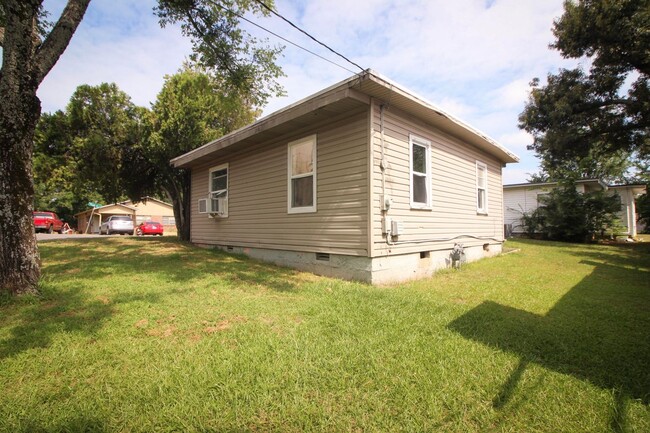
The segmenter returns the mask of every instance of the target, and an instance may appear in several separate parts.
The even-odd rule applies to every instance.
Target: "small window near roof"
[[[316,212],[316,134],[302,139],[288,143],[288,213],[295,213]]]
[[[488,212],[487,193],[488,189],[487,176],[487,167],[484,163],[477,161],[476,164],[476,178],[477,200],[477,213],[482,214],[487,214]]]

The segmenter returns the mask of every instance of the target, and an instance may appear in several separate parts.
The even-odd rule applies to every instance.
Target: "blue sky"
[[[371,68],[487,134],[520,156],[521,162],[504,168],[504,183],[525,182],[528,173],[537,172],[537,160],[525,147],[533,140],[517,127],[517,118],[525,104],[530,80],[535,77],[542,78],[561,67],[573,67],[577,63],[563,59],[547,46],[554,40],[551,30],[553,20],[562,14],[562,0],[276,0],[277,10],[305,30],[365,68]],[[182,36],[178,28],[160,28],[152,10],[155,0],[92,0],[88,11],[70,45],[38,91],[45,112],[64,108],[77,85],[114,82],[132,97],[136,104],[147,106],[154,101],[162,86],[164,75],[176,72],[192,50],[189,41]],[[286,97],[272,99],[264,110],[265,115],[349,77],[351,73],[283,42],[255,28],[249,31],[275,45],[287,45],[279,62],[286,75],[280,80],[287,93]],[[316,44],[279,19],[255,17],[257,23],[349,69],[356,69]],[[46,6],[56,18],[64,4],[64,0],[46,0]]]

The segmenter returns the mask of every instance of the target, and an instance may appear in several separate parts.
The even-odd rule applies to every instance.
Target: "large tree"
[[[645,161],[649,158],[650,97],[650,0],[569,0],[564,3],[564,14],[554,22],[553,30],[556,40],[551,46],[567,58],[582,59],[590,68],[561,69],[557,74],[549,74],[545,86],[537,78],[533,80],[531,93],[525,109],[520,116],[520,127],[533,135],[534,141],[528,150],[534,150],[542,162],[542,169],[554,178],[561,178],[568,175],[594,177],[621,177],[635,160]]]
[[[36,95],[38,87],[65,50],[84,15],[91,0],[69,0],[56,23],[50,25],[46,24],[42,0],[1,0],[0,5],[0,45],[3,51],[0,73],[0,191],[0,291],[12,293],[36,293],[40,270],[39,258],[32,221],[34,191],[32,164],[34,130],[40,115],[40,102]],[[263,14],[267,13],[259,3],[249,0],[159,0],[155,10],[162,26],[179,23],[184,34],[192,39],[194,60],[206,67],[211,68],[225,80],[240,88],[253,88],[257,103],[262,103],[270,95],[280,90],[275,80],[281,72],[274,62],[280,49],[262,46],[239,26],[239,17],[247,11]]]
[[[127,149],[123,161],[126,190],[131,198],[135,200],[148,195],[165,194],[172,203],[179,237],[184,240],[189,240],[190,230],[189,220],[190,212],[190,174],[187,170],[174,168],[168,163],[172,158],[194,149],[206,143],[253,121],[259,112],[254,107],[250,91],[231,85],[219,78],[197,69],[187,66],[177,74],[166,77],[164,85],[153,106],[150,118],[148,138]]]
[[[131,98],[113,83],[103,83],[97,86],[83,85],[79,86],[72,96],[66,110],[72,139],[69,147],[75,156],[76,176],[78,183],[91,185],[106,201],[113,202],[125,198],[123,157],[129,148],[137,145],[146,138],[143,124],[147,116],[147,110],[132,103]]]

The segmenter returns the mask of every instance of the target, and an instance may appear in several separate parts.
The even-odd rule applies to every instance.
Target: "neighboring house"
[[[522,213],[529,214],[539,206],[539,196],[546,194],[558,185],[555,181],[545,183],[528,183],[504,185],[504,210],[506,231],[516,234],[521,234],[525,231],[521,222]],[[635,204],[635,198],[639,195],[645,193],[646,185],[609,185],[597,179],[584,179],[576,182],[576,189],[581,193],[605,190],[619,195],[621,202],[621,210],[619,214],[619,218],[626,231],[625,234],[632,236],[637,236],[637,218]]]
[[[150,197],[144,197],[141,202],[133,203],[131,200],[119,203],[135,209],[135,226],[146,221],[154,221],[163,224],[165,234],[176,233],[175,219],[172,205],[166,202]]]
[[[166,234],[173,233],[176,231],[172,205],[154,198],[149,197],[145,197],[138,203],[127,201],[86,210],[75,215],[77,222],[77,230],[82,233],[99,233],[99,228],[104,221],[110,216],[115,215],[127,215],[131,217],[136,225],[148,220],[155,221],[162,223]]]
[[[450,264],[450,253],[456,242],[464,244],[466,260],[473,260],[500,253],[503,241],[502,166],[519,160],[515,155],[491,139],[399,86],[371,71],[366,71],[172,160],[173,166],[191,169],[191,241],[199,245],[217,247],[279,264],[326,275],[375,283],[385,283],[421,277]]]

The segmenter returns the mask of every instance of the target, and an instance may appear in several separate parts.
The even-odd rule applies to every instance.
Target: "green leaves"
[[[603,191],[586,192],[582,193],[578,192],[574,183],[566,182],[551,191],[546,195],[538,196],[541,204],[531,215],[525,215],[525,222],[527,227],[533,227],[532,232],[538,231],[544,234],[548,239],[575,242],[582,242],[589,241],[592,236],[601,234],[615,226],[617,217],[616,213],[620,210],[621,205],[619,195],[609,195]]]
[[[569,70],[562,69],[556,74],[548,74],[546,86],[540,86],[538,79],[533,80],[529,100],[519,118],[519,126],[534,136],[534,143],[528,147],[542,160],[542,169],[552,176],[559,179],[569,173],[590,177],[622,177],[630,166],[632,159],[646,160],[650,154],[648,139],[650,124],[650,0],[584,0],[576,2],[565,2],[565,14],[553,24],[557,41],[551,46],[557,49],[566,57],[590,57],[591,68],[588,73],[580,68]]]
[[[283,74],[280,67],[276,65],[277,56],[281,53],[282,48],[265,45],[266,41],[257,40],[240,27],[240,17],[247,13],[263,16],[269,13],[256,2],[245,0],[224,0],[220,1],[202,0],[160,0],[154,10],[162,27],[171,24],[180,24],[183,34],[192,40],[193,53],[190,57],[192,62],[207,70],[226,84],[240,91],[246,92],[254,105],[262,106],[270,96],[282,94],[282,88],[275,80]]]

